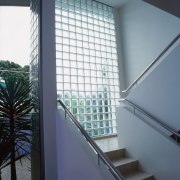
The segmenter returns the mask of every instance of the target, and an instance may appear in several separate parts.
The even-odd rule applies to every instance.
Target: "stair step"
[[[96,139],[96,143],[102,145],[101,147],[103,151],[109,159],[120,172],[124,178],[126,180],[154,180],[154,177],[151,175],[142,171],[143,170],[139,169],[139,165],[138,160],[127,157],[126,149],[122,147],[118,147],[118,146],[114,148],[114,146],[109,145],[109,143],[111,143],[109,139],[108,141],[108,145],[106,141],[97,141]],[[105,146],[106,144],[107,146]],[[104,148],[105,147],[107,148]]]
[[[129,158],[125,157],[127,158],[122,158],[118,160],[114,160],[112,161],[115,167],[123,174],[133,171],[137,170],[138,168],[138,161],[131,158]]]
[[[136,171],[132,172],[123,174],[125,180],[154,180],[154,177],[151,175],[144,172],[139,171]]]
[[[114,150],[107,152],[104,153],[107,155],[109,159],[113,161],[114,160],[118,160],[116,159],[123,158],[125,155],[125,149],[123,148],[121,149]]]

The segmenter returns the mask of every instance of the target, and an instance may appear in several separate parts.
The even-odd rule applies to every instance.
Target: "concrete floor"
[[[17,180],[31,180],[31,164],[30,160],[26,159],[28,158],[23,158],[22,161],[22,166],[19,160],[18,162],[17,160],[16,164],[17,176]],[[2,180],[10,180],[11,175],[10,172],[10,166],[8,166],[2,170]]]

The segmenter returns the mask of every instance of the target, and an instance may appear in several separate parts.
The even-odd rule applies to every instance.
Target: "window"
[[[117,100],[120,98],[117,56],[116,49],[116,43],[114,22],[113,11],[112,7],[90,0],[56,0],[56,6],[55,10],[56,16],[56,51],[57,73],[57,94],[66,105],[71,108],[71,112],[76,115],[77,119],[89,134],[93,136],[96,136],[116,133],[116,118],[114,109],[117,104]]]

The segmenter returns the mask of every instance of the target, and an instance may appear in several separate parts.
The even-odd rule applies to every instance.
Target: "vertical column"
[[[56,136],[56,118],[55,113],[57,108],[56,85],[56,70],[55,47],[55,0],[41,0],[40,7],[40,68],[39,66],[40,72],[40,114],[41,122],[42,122],[41,126],[43,133],[42,139],[43,143],[42,149],[43,153],[45,177],[43,178],[46,180],[58,180],[57,173],[57,159]]]
[[[125,68],[123,54],[122,38],[120,16],[120,12],[119,14],[120,9],[114,9],[113,12],[114,13],[115,27],[116,36],[117,50],[118,61],[119,73],[120,89],[120,97],[123,98],[124,96],[124,94],[122,92],[124,89],[125,91],[126,85]]]

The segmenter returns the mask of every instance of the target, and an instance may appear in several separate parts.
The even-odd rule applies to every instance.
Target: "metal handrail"
[[[149,71],[150,68],[155,64],[156,64],[157,61],[171,48],[169,47],[173,47],[172,46],[180,37],[180,32],[168,45],[160,54],[149,66],[145,69],[143,73],[141,73],[139,77],[125,90],[121,91],[124,93],[126,93],[136,84],[137,84],[140,79],[145,75],[147,71]]]
[[[56,102],[60,103],[60,104],[63,108],[65,112],[65,118],[67,113],[68,115],[72,121],[81,132],[82,134],[91,146],[96,152],[98,156],[98,164],[99,162],[99,158],[105,163],[109,170],[112,174],[117,180],[124,180],[123,176],[120,173],[111,162],[106,156],[103,152],[91,138],[87,133],[82,127],[79,122],[78,122],[74,116],[65,105],[60,99]]]
[[[128,103],[127,104],[134,108],[134,113],[136,108],[139,112],[143,113],[143,114],[151,119],[162,127],[175,135],[177,141],[178,138],[180,138],[180,134],[175,130],[165,123],[154,117],[145,111],[143,110],[139,107],[130,101],[126,99],[122,99],[118,102]]]

